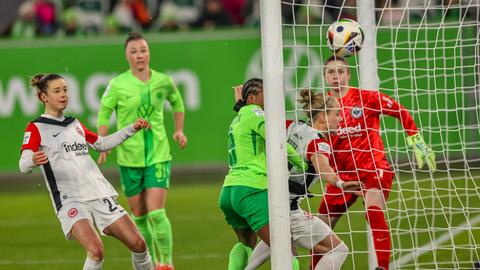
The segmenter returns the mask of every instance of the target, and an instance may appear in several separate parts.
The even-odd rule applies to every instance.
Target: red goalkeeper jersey
[[[378,91],[361,90],[356,88],[350,88],[347,94],[342,98],[338,99],[342,109],[340,113],[343,119],[340,123],[336,136],[332,136],[332,144],[333,152],[330,160],[332,167],[336,169],[340,177],[347,180],[358,178],[356,173],[369,172],[375,172],[376,169],[391,170],[384,151],[384,145],[380,133],[380,114],[390,115],[399,119],[408,135],[412,135],[418,132],[413,119],[409,112],[401,104],[394,100],[389,96]]]

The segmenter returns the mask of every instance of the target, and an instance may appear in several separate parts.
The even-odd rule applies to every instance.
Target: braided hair
[[[263,80],[258,78],[252,78],[248,80],[243,84],[243,86],[241,95],[241,99],[237,101],[233,108],[234,111],[237,112],[244,106],[247,105],[246,102],[247,99],[249,94],[256,94],[262,91],[263,89]]]

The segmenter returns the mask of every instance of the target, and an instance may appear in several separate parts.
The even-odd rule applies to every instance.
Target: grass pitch
[[[473,269],[474,262],[479,260],[480,238],[480,182],[477,177],[437,173],[434,181],[419,177],[415,178],[402,175],[396,183],[389,199],[389,217],[391,229],[393,233],[392,244],[395,250],[391,259],[401,263],[397,267],[403,269]],[[75,241],[66,241],[63,236],[60,225],[55,215],[43,181],[39,175],[38,181],[27,188],[3,187],[0,192],[0,270],[43,269],[81,269],[85,258],[85,253]],[[167,212],[171,220],[174,234],[174,262],[177,270],[198,269],[227,269],[228,253],[236,239],[231,229],[224,221],[222,213],[216,205],[221,186],[221,175],[212,176],[192,175],[196,182],[177,184],[175,177],[168,197]],[[366,225],[361,199],[351,209],[350,213],[341,219],[335,230],[350,248],[353,255],[349,255],[342,269],[368,269],[367,250],[365,231]],[[110,237],[103,237],[105,248],[105,258],[104,269],[132,269],[130,265],[130,252],[118,241]],[[303,205],[305,209],[318,207],[319,198],[315,197]],[[302,269],[307,269],[308,264],[306,256],[300,259]],[[410,252],[412,246],[417,246],[417,257]],[[126,207],[125,197],[120,196],[119,202]],[[318,186],[311,191],[320,192],[322,187]],[[213,181],[201,182],[213,176]],[[260,269],[270,269],[268,264]],[[300,254],[306,253],[301,249]]]

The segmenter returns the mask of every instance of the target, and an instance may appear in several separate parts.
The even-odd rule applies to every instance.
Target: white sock
[[[152,269],[153,266],[152,265],[151,259],[147,248],[145,251],[140,253],[132,252],[132,260],[133,268],[136,270],[148,270]]]
[[[97,261],[92,259],[87,256],[87,257],[84,264],[83,269],[84,270],[101,270],[103,266],[103,260],[101,261]]]
[[[260,241],[254,249],[251,256],[248,264],[245,269],[246,270],[253,270],[258,268],[270,258],[270,249],[268,245],[264,242]]]
[[[343,242],[327,253],[323,255],[323,256],[318,263],[315,268],[315,270],[326,269],[336,270],[340,270],[340,269],[348,254],[348,248]]]

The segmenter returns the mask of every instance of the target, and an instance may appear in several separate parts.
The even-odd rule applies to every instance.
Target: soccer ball
[[[355,21],[348,19],[340,19],[329,26],[327,33],[327,44],[328,48],[334,52],[336,56],[343,57],[347,57],[353,55],[359,51],[362,47],[364,39],[363,31],[360,25]]]

